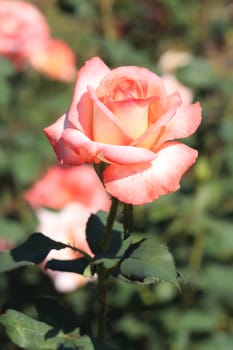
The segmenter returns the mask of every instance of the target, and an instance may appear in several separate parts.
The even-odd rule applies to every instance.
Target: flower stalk
[[[101,341],[106,341],[106,332],[107,310],[107,291],[109,280],[109,272],[104,268],[103,264],[97,265],[98,283],[98,295],[99,303],[98,330],[98,339],[103,340]],[[118,199],[112,197],[112,202],[105,229],[102,244],[102,248],[103,252],[107,252],[109,249],[111,237],[113,226],[116,216],[119,203]]]

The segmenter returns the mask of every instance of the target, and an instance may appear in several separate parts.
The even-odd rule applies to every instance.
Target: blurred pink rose
[[[18,1],[0,0],[0,54],[13,62],[18,70],[23,69],[25,62],[29,63],[33,68],[46,75],[51,78],[66,81],[70,81],[75,77],[76,69],[76,60],[75,55],[68,45],[61,40],[55,40],[51,38],[50,30],[46,20],[37,8],[32,4],[22,1]]]
[[[101,182],[92,167],[87,165],[80,166],[82,167],[56,166],[51,167],[43,177],[30,189],[25,192],[24,196],[28,203],[33,207],[46,207],[54,209],[60,209],[69,203],[76,202],[80,203],[88,208],[90,212],[94,213],[99,210],[103,210],[107,211],[109,209],[110,201],[108,196]]]
[[[89,209],[81,204],[77,203],[67,204],[61,211],[53,212],[49,210],[41,208],[36,210],[36,214],[39,222],[37,229],[44,234],[54,240],[68,244],[84,251],[91,256],[94,256],[90,249],[86,240],[85,233],[86,224],[90,214]],[[52,279],[57,290],[61,292],[67,292],[72,291],[86,284],[89,279],[79,274],[68,272],[53,271],[48,269],[45,271]],[[72,249],[67,248],[59,251],[55,250],[51,250],[44,262],[43,261],[42,268],[43,268],[48,260],[54,259],[65,260],[70,260],[78,258],[82,256],[79,252],[75,253]]]
[[[57,166],[51,167],[42,179],[37,182],[33,187],[26,192],[24,197],[27,201],[35,210],[36,215],[38,219],[38,225],[37,230],[49,237],[57,241],[69,244],[84,251],[91,256],[93,255],[86,240],[85,230],[87,222],[91,213],[95,213],[99,210],[108,210],[110,205],[110,200],[101,182],[92,167],[86,165],[76,167],[71,167]],[[73,290],[87,283],[88,279],[79,274],[47,270],[46,271],[53,280],[57,290],[64,292]],[[83,256],[68,248],[59,251],[53,250],[51,251],[42,265],[42,269],[48,260],[53,258],[63,260],[74,259]],[[52,211],[44,208],[59,209],[58,211]]]
[[[76,74],[76,58],[74,53],[68,45],[64,41],[56,39],[51,39],[46,46],[37,52],[37,54],[30,56],[28,61],[34,69],[50,77],[50,78],[68,82],[73,80]]]
[[[106,168],[103,173],[103,181],[108,192],[123,202],[134,204],[142,204],[150,202],[162,195],[178,190],[180,180],[185,171],[194,163],[197,157],[197,151],[181,143],[173,140],[187,137],[195,132],[201,121],[201,110],[199,102],[189,105],[183,104],[179,92],[168,94],[161,78],[152,72],[145,68],[133,66],[125,66],[110,70],[100,58],[96,57],[88,60],[78,73],[74,94],[71,105],[67,113],[62,116],[52,125],[44,130],[62,164],[68,164],[79,165],[85,163],[106,163]]]
[[[34,5],[23,1],[18,1],[0,0],[0,54],[10,59],[20,68],[22,67],[24,60],[26,60],[35,52],[41,49],[50,39],[50,29],[44,17]]]

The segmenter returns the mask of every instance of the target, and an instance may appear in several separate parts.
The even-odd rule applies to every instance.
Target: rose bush
[[[99,57],[93,57],[79,70],[72,102],[68,112],[63,115],[53,124],[44,130],[62,164],[79,165],[86,163],[105,163],[105,168],[103,172],[103,182],[108,192],[123,202],[134,204],[142,204],[150,202],[162,195],[178,189],[180,180],[185,171],[195,162],[198,152],[175,139],[184,138],[194,133],[201,121],[201,108],[198,102],[189,105],[183,104],[179,92],[167,94],[162,79],[152,72],[145,68],[133,66],[125,66],[114,69],[109,69]]]
[[[51,35],[49,26],[45,18],[36,6],[27,2],[21,1],[16,1],[0,0],[0,54],[12,61],[18,70],[22,70],[26,61],[36,70],[46,75],[51,78],[63,81],[70,81],[75,77],[76,71],[76,58],[74,53],[68,45],[63,40],[53,39]]]

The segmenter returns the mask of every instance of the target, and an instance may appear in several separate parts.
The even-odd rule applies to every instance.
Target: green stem
[[[112,202],[109,214],[107,221],[103,238],[102,247],[103,251],[106,252],[108,251],[111,237],[112,232],[112,228],[116,217],[119,201],[119,200],[113,197],[112,198]]]
[[[126,239],[129,237],[133,230],[133,206],[132,204],[128,204],[124,203],[123,210],[123,221],[124,235],[124,239]]]
[[[107,307],[106,298],[107,300],[107,291],[109,279],[109,271],[106,270],[102,264],[97,266],[98,282],[98,297],[100,305],[98,320],[98,339],[105,341],[106,335]],[[113,225],[116,217],[118,205],[119,201],[115,198],[112,198],[112,203],[108,217],[107,222],[104,233],[102,245],[103,252],[107,252],[109,248],[111,237]]]
[[[99,265],[97,269],[98,273],[98,293],[99,305],[98,326],[98,339],[103,341],[104,343],[106,339],[106,330],[107,310],[107,305],[106,301],[107,297],[108,277],[109,277],[106,270],[104,269],[103,264]]]

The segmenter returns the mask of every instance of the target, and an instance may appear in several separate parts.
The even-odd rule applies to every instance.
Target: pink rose
[[[33,52],[40,50],[50,38],[50,29],[44,17],[34,5],[23,1],[18,1],[0,0],[0,54],[12,60],[20,70],[22,67],[24,60],[31,56]]]
[[[194,163],[197,157],[197,151],[175,140],[179,138],[184,138],[194,133],[201,121],[201,109],[199,103],[187,105],[183,104],[179,92],[167,94],[162,79],[152,72],[145,68],[133,66],[121,67],[110,70],[99,57],[93,57],[80,70],[78,74],[74,94],[71,105],[67,113],[62,116],[53,124],[44,130],[62,164],[79,165],[86,163],[105,163],[106,167],[103,173],[103,181],[106,188],[109,193],[123,202],[134,204],[142,204],[150,202],[162,195],[178,190],[180,180],[185,171]]]
[[[80,166],[53,166],[47,172],[33,187],[26,192],[24,196],[27,202],[34,208],[38,221],[38,225],[37,230],[54,240],[65,243],[80,249],[91,256],[93,255],[86,240],[86,225],[91,213],[95,213],[99,210],[108,210],[110,206],[110,200],[101,182],[92,167],[88,165]],[[45,270],[53,280],[56,289],[62,292],[70,291],[82,286],[87,283],[88,279],[78,274],[65,272]],[[53,250],[51,251],[41,266],[43,268],[48,260],[52,259],[67,260],[79,258],[83,255],[68,248],[59,251]],[[52,211],[44,208],[45,207],[58,210]]]
[[[54,209],[60,209],[73,202],[77,202],[87,207],[90,213],[94,213],[100,210],[108,211],[110,204],[110,200],[101,182],[92,167],[86,165],[81,166],[76,166],[72,167],[64,166],[52,166],[47,172],[33,187],[25,192],[24,196],[28,203],[33,207],[46,207]]]
[[[0,54],[13,62],[18,70],[21,70],[26,62],[30,64],[34,69],[46,75],[51,78],[67,82],[74,79],[76,72],[76,58],[74,53],[64,41],[51,38],[50,30],[45,18],[37,8],[32,4],[22,1],[16,1],[0,0]]]
[[[65,243],[80,249],[91,256],[94,256],[87,243],[85,234],[86,224],[90,214],[90,212],[86,207],[77,202],[66,205],[62,210],[55,212],[41,208],[36,210],[36,215],[38,219],[38,225],[37,229],[44,234],[54,240]],[[56,289],[61,292],[67,292],[72,291],[86,284],[90,280],[79,274],[68,272],[54,271],[47,269],[46,272],[52,279]],[[82,253],[76,252],[69,248],[58,251],[56,250],[51,250],[47,257],[44,261],[41,266],[43,269],[48,260],[54,259],[65,260],[70,260],[82,257]]]
[[[64,41],[57,39],[51,39],[45,46],[34,55],[31,55],[28,60],[31,66],[36,70],[44,74],[53,79],[59,80],[67,82],[71,81],[75,78],[76,72],[76,57],[74,53],[68,45]]]

